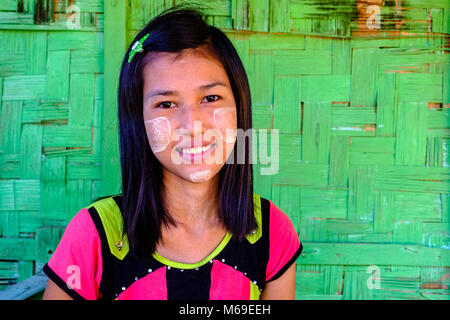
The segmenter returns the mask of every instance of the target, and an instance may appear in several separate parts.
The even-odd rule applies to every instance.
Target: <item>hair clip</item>
[[[131,50],[129,54],[128,63],[130,63],[133,57],[137,52],[141,52],[144,51],[143,46],[143,42],[148,38],[149,34],[145,34],[140,40],[135,42],[131,48]]]

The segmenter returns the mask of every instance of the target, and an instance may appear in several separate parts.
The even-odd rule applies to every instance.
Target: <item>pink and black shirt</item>
[[[113,196],[94,202],[91,206],[81,209],[70,222],[55,252],[43,269],[47,276],[71,297],[75,299],[138,300],[145,299],[158,300],[175,299],[192,300],[241,300],[258,299],[266,284],[280,277],[297,259],[303,248],[295,229],[288,216],[284,213],[269,200],[254,194],[254,211],[258,227],[254,233],[250,234],[242,241],[235,240],[229,232],[214,251],[201,261],[194,264],[187,264],[168,260],[155,252],[150,259],[140,259],[129,253],[127,240],[122,235],[121,195]]]

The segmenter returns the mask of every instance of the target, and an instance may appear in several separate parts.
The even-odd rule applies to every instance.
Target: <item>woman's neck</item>
[[[194,183],[183,179],[164,169],[163,174],[164,196],[169,213],[176,223],[175,228],[181,228],[195,232],[200,232],[203,230],[219,224],[218,209],[218,175],[204,182],[198,183]]]

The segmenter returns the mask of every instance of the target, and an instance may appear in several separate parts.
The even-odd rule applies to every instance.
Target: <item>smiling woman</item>
[[[204,182],[217,175],[230,155],[235,143],[234,139],[225,139],[227,132],[237,129],[237,123],[236,104],[231,86],[226,72],[221,63],[217,58],[209,56],[205,48],[183,50],[181,56],[173,53],[149,52],[144,60],[143,76],[144,80],[143,92],[146,99],[143,108],[143,116],[151,149],[162,166],[163,176],[171,173],[183,179],[189,179],[194,182]],[[160,91],[161,87],[170,89]],[[216,161],[207,161],[212,157]]]
[[[119,85],[119,128],[123,194],[105,198],[80,211],[70,223],[56,251],[44,269],[50,279],[44,298],[121,299],[294,299],[295,284],[295,260],[303,249],[294,227],[288,217],[270,201],[253,192],[253,172],[250,157],[251,140],[243,148],[245,163],[241,164],[228,160],[236,156],[236,130],[252,129],[250,90],[245,70],[233,45],[222,31],[205,23],[199,11],[176,7],[162,13],[147,24],[136,37],[123,60]]]

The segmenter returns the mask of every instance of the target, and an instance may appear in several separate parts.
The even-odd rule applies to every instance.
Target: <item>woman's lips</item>
[[[201,147],[195,147],[197,148],[191,147],[187,147],[185,148],[179,147],[175,150],[179,152],[179,156],[191,161],[200,160],[204,158],[212,152],[212,151],[216,146],[217,145],[215,141]]]

